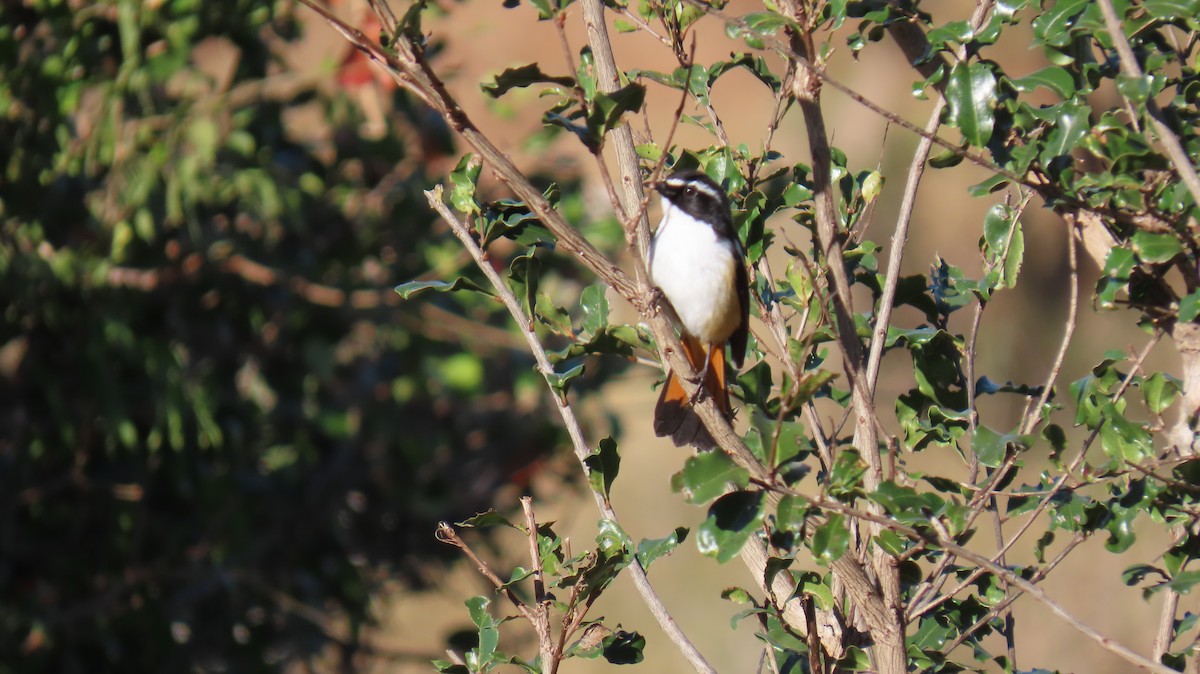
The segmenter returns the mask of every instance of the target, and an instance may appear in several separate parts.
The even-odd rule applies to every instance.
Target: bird
[[[733,415],[726,383],[725,344],[730,344],[733,367],[741,369],[748,339],[749,295],[744,253],[734,227],[729,197],[719,184],[700,170],[682,170],[653,185],[662,197],[662,217],[650,244],[649,269],[652,282],[665,298],[680,329],[684,354],[700,376],[699,389],[711,396],[727,419]],[[703,451],[718,447],[693,409],[694,399],[685,392],[676,373],[670,370],[655,407],[654,430],[658,437],[670,437],[676,447],[690,445]]]

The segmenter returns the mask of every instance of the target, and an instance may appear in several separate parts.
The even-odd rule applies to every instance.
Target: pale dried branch
[[[554,370],[544,348],[534,332],[532,323],[511,291],[497,272],[485,258],[469,227],[455,216],[443,202],[440,187],[425,193],[429,203],[447,223],[492,285],[520,328],[541,373],[545,376],[553,374]],[[709,673],[716,672],[682,631],[650,583],[642,566],[635,558],[628,568],[636,586],[644,601],[664,631],[697,672]],[[577,419],[565,396],[552,395],[571,440],[575,455],[586,475],[588,469],[585,462],[591,451],[585,440]],[[593,499],[604,518],[618,523],[616,514],[606,496],[592,489]]]

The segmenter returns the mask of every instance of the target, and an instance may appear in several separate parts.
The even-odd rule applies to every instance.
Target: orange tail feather
[[[691,445],[703,450],[714,449],[717,445],[692,408],[692,401],[674,372],[670,372],[661,392],[655,409],[654,428],[656,435],[660,437],[670,436],[676,446]],[[682,340],[685,355],[694,369],[705,373],[704,388],[706,393],[712,396],[723,413],[728,416],[732,413],[726,386],[726,366],[723,346],[711,346],[706,355],[703,345],[693,337],[684,334]]]

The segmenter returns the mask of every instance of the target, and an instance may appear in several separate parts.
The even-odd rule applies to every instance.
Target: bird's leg
[[[704,359],[704,366],[701,370],[698,380],[692,382],[696,385],[696,389],[690,397],[689,404],[693,405],[701,399],[707,392],[706,383],[712,368],[711,349],[716,347],[710,344],[705,346]]]

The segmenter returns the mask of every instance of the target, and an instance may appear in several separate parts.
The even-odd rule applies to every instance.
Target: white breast
[[[723,343],[740,324],[741,314],[736,286],[736,266],[739,261],[734,242],[721,240],[709,225],[690,216],[663,199],[663,218],[652,242],[650,257],[650,274],[655,285],[660,288],[676,312],[685,330],[702,341],[712,344]]]

